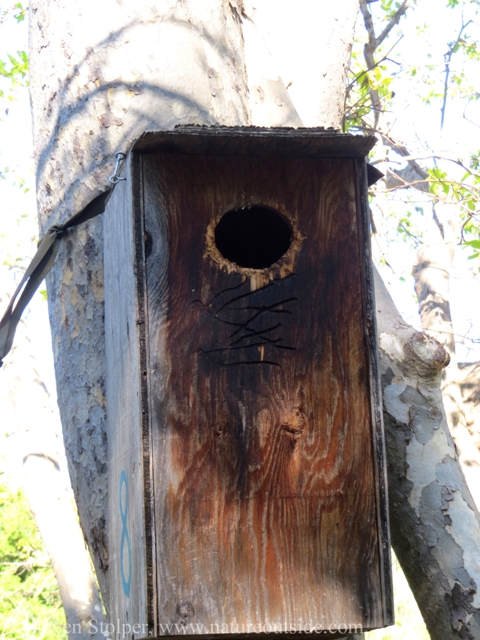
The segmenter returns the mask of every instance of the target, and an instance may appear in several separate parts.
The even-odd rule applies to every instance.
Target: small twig
[[[401,160],[389,159],[388,162],[393,163],[401,164],[405,161],[413,161],[431,159],[437,159],[446,161],[451,162],[457,165],[463,169],[473,177],[480,179],[480,174],[473,171],[460,160],[439,154],[426,154],[428,155],[403,156]]]
[[[360,0],[360,9],[362,13],[368,37],[368,41],[364,47],[364,57],[366,62],[367,68],[374,68],[375,64],[374,53],[376,50],[389,34],[392,29],[399,21],[401,17],[409,6],[410,0],[405,0],[392,17],[378,38],[375,35],[375,31],[372,16],[365,0]],[[379,120],[379,98],[378,91],[370,86],[369,91],[374,109],[374,123],[376,128]]]
[[[445,67],[445,72],[444,89],[443,102],[441,110],[441,131],[443,129],[446,107],[448,92],[448,86],[450,71],[450,65],[451,59],[454,53],[456,48],[461,40],[462,34],[466,28],[472,21],[470,19],[467,23],[463,23],[463,15],[462,18],[462,25],[456,40],[452,43],[449,43],[449,49],[445,55],[444,53]]]
[[[377,47],[377,41],[376,41],[374,25],[370,11],[365,0],[360,0],[360,9],[364,19],[364,23],[368,37],[368,41],[364,46],[364,56],[367,68],[374,68],[375,64],[374,53]],[[371,98],[372,106],[376,107],[379,101],[378,91],[369,84],[368,90]],[[377,126],[379,118],[379,113],[374,110],[374,126]]]
[[[417,247],[421,244],[422,240],[417,236],[409,231],[402,223],[399,223],[398,228],[403,230],[407,235],[415,241]]]
[[[466,105],[464,110],[463,117],[466,120],[475,126],[479,128],[480,128],[480,125],[467,117],[465,112],[468,105]]]
[[[397,62],[388,58],[388,57],[393,50],[399,43],[403,38],[403,34],[395,43],[386,54],[386,55],[377,62],[376,62],[371,66],[359,73],[351,82],[347,87],[347,93],[352,87],[361,77],[381,64],[386,60],[388,60],[398,65],[401,64]]]
[[[411,326],[423,332],[443,334],[449,335],[457,338],[461,338],[464,340],[471,342],[475,344],[479,342],[480,340],[475,338],[469,338],[467,335],[459,334],[455,332],[446,330],[434,329],[429,328],[426,330],[420,326],[412,323]]]
[[[403,183],[390,188],[386,188],[381,192],[388,193],[403,189],[409,188],[421,184],[432,182],[427,180],[420,180],[408,182],[404,180],[399,176],[393,172],[393,174],[399,181]]]
[[[443,180],[439,178],[430,178],[426,179],[408,182],[404,181],[404,184],[389,188],[384,190],[384,192],[388,192],[413,186],[426,183],[431,184],[438,183],[443,184],[441,183],[462,187],[466,189],[480,193],[480,188],[474,187],[465,183],[448,180]],[[437,200],[442,200],[441,196],[436,196]],[[403,181],[402,178],[394,174],[398,179]]]
[[[380,35],[376,40],[376,48],[383,42],[390,32],[394,26],[398,24],[401,18],[406,11],[410,6],[410,0],[404,0],[401,6],[400,6],[392,17],[389,22]]]
[[[430,178],[428,173],[415,161],[423,159],[434,158],[446,160],[456,164],[462,168],[474,178],[480,178],[480,174],[473,171],[460,160],[446,157],[439,154],[431,154],[423,156],[412,156],[405,145],[396,141],[389,135],[369,126],[356,127],[362,130],[376,133],[381,136],[384,141],[400,155],[402,156],[402,161],[388,159],[388,163],[398,163],[407,161],[414,170],[423,179],[410,183],[405,183],[405,186],[426,183],[442,182],[465,188],[466,190],[475,192],[480,194],[480,188],[466,183],[452,180],[444,180],[438,177]],[[392,190],[405,187],[394,187]]]
[[[464,244],[462,243],[466,242],[465,237],[465,228],[468,223],[473,219],[474,221],[479,216],[474,213],[475,212],[467,211],[467,218],[462,224],[460,230],[460,240],[459,244]]]

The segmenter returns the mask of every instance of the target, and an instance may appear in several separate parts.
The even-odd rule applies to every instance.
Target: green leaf
[[[13,491],[6,485],[0,483],[0,501],[2,505],[0,512],[0,594],[0,620],[1,638],[16,640],[31,638],[35,640],[62,640],[66,638],[65,621],[55,577],[49,558],[30,512],[26,498],[21,491]]]

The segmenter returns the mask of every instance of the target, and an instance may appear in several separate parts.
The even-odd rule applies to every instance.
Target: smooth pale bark
[[[413,270],[422,328],[446,349],[450,360],[443,372],[441,386],[444,406],[450,431],[458,448],[459,458],[470,489],[478,507],[480,503],[480,452],[467,425],[460,383],[461,376],[458,366],[450,305],[450,275],[456,246],[458,242],[458,231],[456,222],[457,212],[455,205],[438,203],[435,207],[435,216],[431,223],[427,241],[418,249],[417,262]]]
[[[467,426],[477,447],[480,451],[480,362],[466,364],[459,364],[459,382],[462,393],[463,400],[467,423]]]
[[[2,404],[5,413],[3,417],[8,419],[20,441],[20,446],[23,463],[23,477],[26,496],[48,553],[51,557],[69,629],[78,633],[69,633],[69,637],[78,640],[90,638],[100,640],[105,637],[99,633],[92,633],[91,620],[101,623],[105,618],[85,543],[70,492],[60,466],[62,446],[60,421],[51,407],[51,399],[45,386],[37,373],[38,365],[30,349],[30,343],[27,337],[28,331],[22,322],[17,330],[18,338],[2,369],[2,386],[5,393]],[[51,629],[53,635],[62,631]]]
[[[245,43],[245,56],[249,86],[249,103],[252,114],[252,123],[258,126],[295,126],[295,114],[290,114],[290,120],[282,124],[282,102],[293,105],[299,122],[308,127],[319,126],[341,129],[345,106],[346,80],[359,4],[359,0],[338,0],[333,3],[300,0],[293,3],[280,3],[276,0],[265,0],[261,2],[247,0],[244,4],[245,19],[242,25]],[[265,113],[263,105],[263,91],[267,91],[266,83],[281,83],[288,88],[288,98],[284,100],[275,95],[270,109]]]
[[[115,0],[73,2],[43,0],[30,4],[31,92],[40,225],[42,229],[77,212],[109,184],[116,151],[126,151],[145,129],[171,129],[178,123],[245,125],[250,124],[240,17],[229,1],[186,0],[180,3],[171,0],[119,3]],[[53,323],[53,343],[59,403],[70,474],[83,529],[90,548],[104,598],[108,601],[108,552],[106,538],[107,490],[107,455],[103,305],[103,255],[102,218],[96,218],[65,238],[48,281],[49,307]]]
[[[145,129],[167,129],[181,123],[339,126],[342,118],[346,72],[359,0],[340,0],[336,3],[297,2],[289,11],[274,2],[256,3],[196,0],[129,3],[103,2],[101,8],[91,1],[80,4],[33,1],[31,12],[32,98],[38,169],[37,174],[40,217],[43,228],[80,208],[107,184],[115,151],[126,150]],[[478,597],[479,572],[478,515],[468,494],[444,417],[438,380],[446,359],[444,348],[404,324],[379,283],[379,320],[385,392],[385,415],[390,442],[393,533],[397,554],[408,576],[428,624],[436,631],[435,638],[478,637]],[[103,593],[108,591],[108,551],[106,547],[106,447],[104,377],[102,253],[101,220],[95,220],[65,239],[49,282],[50,309],[52,314],[57,378],[66,449],[81,520],[93,556]],[[324,30],[325,37],[315,37],[315,28]],[[313,33],[305,38],[305,28]]]

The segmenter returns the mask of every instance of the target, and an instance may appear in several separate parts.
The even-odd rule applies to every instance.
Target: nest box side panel
[[[126,180],[118,184],[108,203],[104,217],[104,253],[105,319],[107,372],[106,389],[109,461],[109,497],[108,538],[110,589],[109,617],[115,623],[135,625],[132,637],[142,638],[147,635],[152,616],[149,609],[152,596],[148,588],[151,560],[147,568],[149,541],[146,536],[144,442],[146,391],[144,372],[146,368],[144,341],[143,268],[143,233],[140,227],[143,218],[139,214],[138,173],[138,159],[130,157],[126,167]]]
[[[287,632],[345,624],[361,624],[365,630],[383,625],[384,617],[374,452],[372,443],[369,372],[362,299],[362,275],[354,159],[144,155],[144,175],[149,359],[158,605],[158,621],[167,636],[177,633],[236,633],[239,624],[246,633],[273,628]],[[217,224],[227,211],[258,211],[260,207],[276,211],[292,230],[288,251],[271,266],[259,268],[239,267],[224,257],[218,247]]]
[[[362,159],[355,160],[357,179],[357,210],[360,214],[358,228],[359,232],[360,262],[361,261],[364,322],[370,385],[370,402],[372,417],[373,450],[377,495],[377,510],[379,534],[380,564],[380,574],[382,582],[384,626],[395,624],[393,593],[393,586],[388,495],[386,445],[383,418],[383,406],[379,367],[378,338],[377,332],[374,275],[370,237],[371,231],[370,210],[368,204],[368,176],[370,168]]]

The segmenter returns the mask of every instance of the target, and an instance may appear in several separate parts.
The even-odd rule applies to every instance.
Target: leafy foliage
[[[5,9],[0,8],[0,23],[4,22],[7,17],[13,16],[17,23],[23,22],[25,18],[28,7],[20,2],[16,2]]]
[[[14,101],[13,92],[18,86],[28,86],[28,56],[25,50],[19,50],[14,54],[7,54],[7,60],[0,59],[0,80],[3,80],[3,85],[7,81],[8,88],[6,91],[0,86],[0,99],[5,98],[10,101]],[[4,9],[0,8],[0,24],[12,17],[19,24],[24,21],[27,9],[20,1]]]
[[[480,94],[470,82],[479,75],[480,49],[477,26],[480,6],[480,0],[446,0],[446,10],[451,16],[450,40],[443,45],[443,54],[432,47],[423,59],[409,66],[398,52],[405,30],[398,24],[408,19],[416,4],[412,1],[405,10],[406,3],[392,0],[382,0],[362,8],[365,30],[353,47],[345,114],[345,130],[376,132],[383,144],[383,158],[376,161],[386,161],[387,182],[385,191],[380,188],[375,192],[383,198],[384,209],[393,201],[398,215],[397,233],[411,245],[417,246],[422,234],[422,220],[415,214],[420,199],[421,208],[438,203],[456,205],[460,222],[460,240],[472,260],[480,256],[476,244],[480,236],[480,193],[479,150],[474,149],[460,158],[437,150],[417,140],[406,141],[399,138],[391,115],[394,111],[397,80],[409,77],[411,81],[408,89],[419,103],[439,108],[439,137],[442,132],[445,116],[455,103],[456,116],[461,108],[464,119],[471,122],[467,116],[467,108],[480,99]],[[431,36],[428,25],[420,23],[413,27],[419,40],[425,43]],[[398,178],[398,168],[403,157],[405,161],[400,173],[409,177]],[[480,127],[480,122],[472,122],[476,127]]]
[[[0,60],[0,77],[9,78],[14,83],[18,82],[26,78],[28,70],[28,57],[25,51],[17,51],[18,58],[8,53],[9,64]]]
[[[465,247],[475,247],[477,241],[466,241],[464,237],[480,235],[480,174],[474,170],[478,160],[478,154],[473,154],[469,160],[469,167],[459,160],[450,161],[465,171],[459,178],[453,178],[450,173],[435,166],[428,169],[430,180],[430,192],[437,200],[456,203],[460,217],[462,221],[461,238]],[[474,258],[477,254],[471,254],[469,258]]]
[[[30,511],[25,497],[21,491],[13,492],[5,483],[0,485],[0,640],[23,640],[30,638],[40,640],[62,640],[66,638],[65,627],[65,619],[54,574],[48,557]]]
[[[466,241],[465,244],[466,245],[473,248],[474,250],[472,253],[469,257],[469,259],[472,259],[480,257],[480,240],[474,240],[470,241]]]

